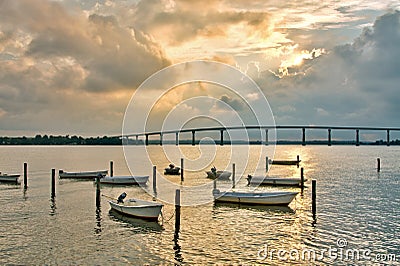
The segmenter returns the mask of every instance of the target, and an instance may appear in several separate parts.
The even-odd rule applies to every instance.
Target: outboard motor
[[[246,178],[248,182],[247,186],[249,186],[252,178],[253,177],[249,174],[247,178]]]
[[[124,203],[123,199],[124,200],[126,197],[128,195],[124,192],[118,197],[117,201],[118,205],[120,203]]]

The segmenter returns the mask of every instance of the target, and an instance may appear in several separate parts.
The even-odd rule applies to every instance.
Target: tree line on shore
[[[0,137],[0,145],[120,145],[123,143],[119,137],[109,137],[105,136],[101,137],[97,136],[98,137],[89,137],[85,138],[80,136],[75,136],[77,135],[71,136],[67,135],[63,136],[43,135],[43,136],[38,134],[34,137]]]
[[[81,136],[60,135],[56,136],[50,135],[41,135],[39,134],[34,137],[0,137],[0,145],[122,145],[122,139],[119,137],[111,137],[105,136],[89,137],[85,138]],[[249,143],[238,141],[226,141],[223,143],[227,145],[232,144],[262,144],[262,141],[253,141]],[[332,145],[355,145],[355,140],[347,141],[343,140],[341,141],[335,140],[337,141],[332,141]],[[378,140],[374,142],[360,142],[361,145],[387,145],[387,142],[382,140]],[[316,141],[307,141],[307,145],[326,145],[327,141],[314,140]],[[144,145],[143,140],[130,140],[124,144],[133,145]],[[277,142],[277,144],[302,144],[302,141],[284,141],[282,140]],[[400,145],[400,140],[390,140],[390,145]],[[149,140],[149,144],[153,145],[155,144],[159,145],[159,140]],[[191,140],[180,140],[180,144],[191,144]],[[164,144],[170,144],[176,142],[170,141],[171,142],[165,141]]]

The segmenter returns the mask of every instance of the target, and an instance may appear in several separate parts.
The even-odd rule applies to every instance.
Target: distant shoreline
[[[53,145],[62,146],[69,145],[67,146],[82,145],[88,146],[95,145],[108,146],[110,145],[119,146],[123,145],[122,140],[118,137],[99,136],[84,138],[80,136],[71,136],[67,135],[63,136],[43,135],[45,136],[37,135],[34,137],[0,137],[0,145],[16,146],[17,145],[46,145],[44,146]],[[265,145],[265,143],[259,140],[249,141],[227,141],[222,144],[227,145]],[[279,140],[276,142],[269,142],[268,145],[302,145],[303,141],[293,140]],[[358,145],[363,146],[368,145],[377,146],[386,146],[388,142],[381,140],[377,140],[375,141],[360,141]],[[344,145],[356,146],[356,141],[354,140],[331,140],[331,146]],[[305,142],[306,145],[322,145],[326,146],[329,144],[327,140],[310,140]],[[211,141],[207,140],[208,141],[195,141],[196,145],[220,145],[220,140]],[[145,145],[144,141],[139,139],[140,140],[129,140],[129,142],[123,144],[138,146]],[[180,140],[178,145],[192,145],[192,140]],[[394,146],[400,145],[400,140],[397,139],[390,141],[389,145]],[[175,141],[169,140],[163,140],[163,145],[176,145]],[[148,145],[160,145],[160,140],[149,140]]]

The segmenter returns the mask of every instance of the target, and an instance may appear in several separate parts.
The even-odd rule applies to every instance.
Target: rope
[[[162,210],[161,215],[163,225],[165,223],[163,222],[169,223],[170,220],[175,216],[175,212],[173,212],[172,216],[168,219],[165,221],[164,219],[164,215]]]

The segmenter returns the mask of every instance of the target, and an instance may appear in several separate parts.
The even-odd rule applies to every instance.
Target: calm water
[[[57,180],[56,199],[50,197],[50,180],[52,168],[70,171],[108,169],[110,160],[114,161],[114,174],[125,175],[133,168],[134,174],[146,174],[151,176],[152,169],[147,157],[143,152],[144,147],[130,147],[127,166],[122,147],[73,147],[69,146],[47,147],[19,147],[0,147],[0,172],[22,173],[23,163],[28,162],[29,180],[26,192],[22,186],[0,184],[0,255],[0,264],[93,265],[116,265],[123,264],[144,265],[173,265],[177,260],[187,265],[217,264],[222,265],[242,264],[251,265],[257,264],[276,265],[290,264],[305,265],[316,264],[355,265],[400,264],[400,188],[400,147],[305,146],[278,146],[275,151],[275,159],[295,159],[298,154],[302,160],[300,166],[304,168],[308,187],[287,207],[257,207],[222,204],[215,205],[211,200],[211,185],[204,172],[212,165],[230,170],[232,162],[236,163],[236,172],[245,176],[249,173],[263,174],[266,155],[272,157],[274,148],[259,146],[236,146],[232,153],[230,146],[218,147],[207,146],[203,147],[180,146],[180,150],[174,146],[149,146],[149,158],[161,170],[171,161],[179,164],[179,150],[188,158],[185,162],[187,169],[197,169],[186,173],[182,195],[184,205],[202,204],[182,207],[180,232],[175,234],[174,206],[170,203],[174,196],[168,185],[160,184],[157,194],[166,199],[163,223],[149,223],[139,219],[127,218],[111,212],[106,197],[101,197],[101,205],[96,208],[96,189],[92,181]],[[121,187],[103,186],[100,193],[114,197],[125,191],[131,197],[138,197],[149,200],[153,198],[140,187]],[[269,173],[274,176],[300,176],[300,170],[295,166],[273,166]],[[311,179],[317,179],[317,223],[313,224],[311,209]],[[246,180],[241,179],[236,186],[238,190],[246,190]],[[382,163],[382,172],[376,173],[376,160],[380,156]],[[306,255],[305,251],[316,251],[316,261]],[[179,177],[167,177],[171,182],[180,185]],[[334,251],[330,256],[322,251],[330,249]],[[163,149],[170,149],[166,157]],[[229,181],[217,185],[228,186]],[[285,190],[301,191],[295,188]]]

